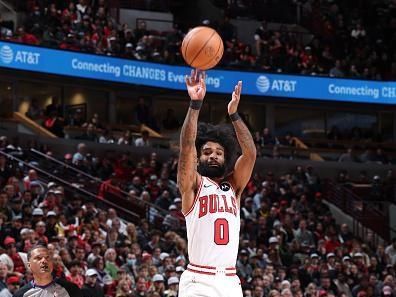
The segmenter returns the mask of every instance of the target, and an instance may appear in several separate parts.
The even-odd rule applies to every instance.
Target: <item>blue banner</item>
[[[190,68],[186,67],[167,65],[89,54],[36,47],[4,42],[0,42],[0,67],[85,78],[180,90],[185,90],[184,76],[190,73]],[[238,80],[243,80],[243,94],[262,96],[309,99],[365,103],[396,104],[396,82],[367,81],[359,80],[327,78],[323,77],[290,75],[220,70],[207,70],[207,88],[208,92],[231,94]]]

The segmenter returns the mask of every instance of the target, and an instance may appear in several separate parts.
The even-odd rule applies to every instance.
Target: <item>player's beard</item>
[[[206,162],[199,162],[198,165],[198,172],[203,176],[205,176],[211,178],[219,178],[224,176],[226,171],[225,164],[220,164],[217,166],[211,166]]]

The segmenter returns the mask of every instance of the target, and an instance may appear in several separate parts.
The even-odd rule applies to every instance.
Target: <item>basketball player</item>
[[[193,70],[190,77],[186,77],[186,82],[188,93],[191,99],[189,108],[181,131],[180,142],[180,151],[177,180],[182,197],[182,211],[186,219],[189,261],[187,269],[182,275],[179,285],[179,297],[194,297],[198,296],[223,297],[242,297],[242,291],[240,282],[235,269],[239,243],[240,219],[240,196],[250,178],[256,159],[256,148],[250,132],[239,116],[237,110],[241,94],[242,82],[238,82],[232,94],[231,100],[228,104],[228,112],[234,129],[210,125],[198,126],[198,119],[199,111],[206,93],[205,74]],[[235,154],[237,150],[237,145],[234,133],[236,134],[242,153],[236,161]]]

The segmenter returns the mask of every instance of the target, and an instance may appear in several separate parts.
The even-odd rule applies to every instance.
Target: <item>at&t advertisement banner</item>
[[[185,90],[184,76],[190,73],[190,68],[130,60],[104,56],[36,47],[0,41],[0,67],[39,72],[52,74],[117,82],[180,90]],[[396,104],[396,82],[384,82],[329,78],[310,76],[305,76],[219,70],[208,70],[207,75],[207,84],[208,92],[230,94],[238,80],[243,80],[243,94],[255,95],[264,97],[269,96],[283,98],[294,98],[367,103]]]

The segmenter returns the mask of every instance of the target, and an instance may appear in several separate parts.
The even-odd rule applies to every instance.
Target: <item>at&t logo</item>
[[[13,61],[14,57],[14,53],[12,49],[9,46],[5,45],[6,46],[2,46],[0,52],[0,57],[1,61],[5,64],[9,64]]]
[[[265,76],[262,75],[258,77],[256,81],[256,86],[258,90],[262,93],[266,93],[270,88],[270,83],[269,79]]]
[[[291,93],[296,91],[297,82],[296,80],[284,79],[272,79],[272,81],[268,80],[270,79],[263,75],[261,75],[257,78],[256,82],[256,86],[258,90],[262,93],[267,93],[268,91],[277,92],[287,93]]]

